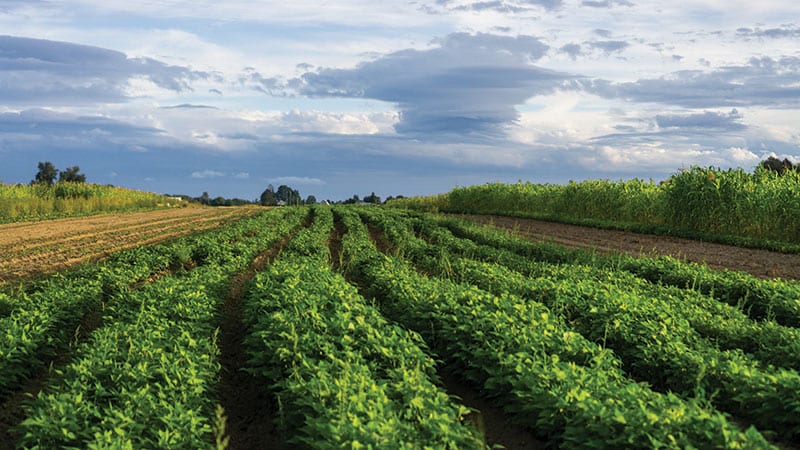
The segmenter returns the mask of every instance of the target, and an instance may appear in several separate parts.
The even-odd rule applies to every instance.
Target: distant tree
[[[782,174],[790,170],[800,170],[800,164],[796,165],[794,164],[788,159],[781,160],[773,156],[771,156],[760,163],[760,166],[768,170],[774,171],[779,174]]]
[[[300,193],[286,185],[281,185],[276,192],[275,196],[278,201],[282,201],[289,205],[299,205],[301,201]]]
[[[356,204],[360,203],[361,200],[357,194],[354,194],[352,198],[345,200],[342,202],[340,203],[347,204]]]
[[[34,180],[31,181],[31,184],[43,184],[52,185],[54,182],[58,173],[57,169],[51,162],[47,161],[48,162],[38,162],[38,171],[35,176]]]
[[[270,186],[261,194],[259,203],[263,206],[273,206],[277,205],[277,201],[273,188],[272,190],[272,185],[268,185]]]
[[[376,196],[374,192],[373,191],[370,195],[365,197],[363,201],[366,203],[376,204],[380,204],[380,201],[381,203],[380,197]]]
[[[65,182],[86,183],[86,176],[79,173],[80,169],[79,166],[73,166],[69,167],[64,171],[59,172],[59,182]]]
[[[312,205],[317,204],[317,200],[315,196],[311,195],[310,195],[306,198],[305,203],[305,204],[310,205]]]
[[[210,204],[210,198],[208,192],[203,192],[203,194],[198,199],[201,204],[208,205]]]

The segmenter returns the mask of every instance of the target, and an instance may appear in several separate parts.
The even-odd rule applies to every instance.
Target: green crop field
[[[721,170],[717,168],[693,167],[679,171],[661,183],[636,179],[623,181],[593,180],[563,184],[535,184],[530,182],[511,184],[497,183],[456,188],[447,194],[394,200],[390,205],[402,208],[455,213],[508,215],[640,232],[680,236],[732,244],[800,253],[800,172],[792,170],[781,174],[758,166],[752,174],[740,169]]]
[[[7,185],[0,182],[0,223],[74,216],[113,212],[115,213],[169,207],[187,206],[186,202],[157,194],[110,186],[68,182],[60,182],[53,185],[42,184],[24,185]]]
[[[117,251],[105,259],[17,285],[8,284],[0,294],[0,402],[0,448],[268,448],[479,449],[507,443],[485,424],[489,417],[536,438],[526,448],[792,448],[800,438],[800,284],[794,281],[762,280],[740,272],[720,271],[670,258],[607,256],[518,239],[506,233],[440,215],[381,207],[285,208],[266,210],[219,227],[161,243]],[[454,393],[456,384],[492,406],[482,411]]]

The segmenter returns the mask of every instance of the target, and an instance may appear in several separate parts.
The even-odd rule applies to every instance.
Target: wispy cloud
[[[296,186],[294,185],[303,186],[321,186],[327,184],[322,179],[310,177],[285,176],[281,177],[272,178],[267,181],[274,184]]]
[[[795,39],[800,38],[800,27],[795,25],[783,25],[778,27],[768,28],[754,27],[756,28],[745,27],[741,27],[736,30],[737,37],[750,38],[784,39]]]
[[[191,174],[192,178],[202,179],[207,178],[216,178],[225,177],[226,173],[208,169],[201,171],[196,171]]]
[[[582,0],[581,5],[585,7],[600,8],[611,8],[615,6],[626,6],[630,7],[635,5],[633,3],[627,0],[604,0],[600,1],[588,0]]]
[[[504,13],[516,13],[527,12],[536,9],[555,10],[561,7],[563,3],[562,0],[489,0],[485,1],[463,0],[436,0],[435,5],[447,11],[494,11]]]

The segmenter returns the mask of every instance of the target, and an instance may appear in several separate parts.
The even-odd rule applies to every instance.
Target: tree
[[[48,162],[38,162],[38,171],[36,175],[35,174],[35,179],[31,181],[31,184],[44,184],[51,185],[53,184],[58,173],[57,169],[51,162],[47,161]]]
[[[277,205],[277,200],[271,184],[261,195],[260,198],[260,204],[263,206],[273,206]]]
[[[208,192],[203,192],[203,193],[199,199],[200,203],[205,205],[209,205],[210,203],[210,198]]]
[[[376,196],[374,192],[372,192],[371,195],[365,197],[363,201],[366,203],[376,204],[380,204],[381,202],[380,197]]]
[[[86,176],[79,173],[80,169],[79,166],[73,166],[66,169],[67,170],[59,172],[59,182],[65,182],[86,183]]]
[[[317,199],[312,195],[310,195],[306,198],[305,203],[305,204],[309,205],[313,205],[317,203]]]
[[[352,198],[345,200],[341,203],[346,204],[356,204],[360,203],[360,199],[358,195],[356,194],[354,194]]]
[[[286,185],[280,185],[275,195],[275,196],[278,201],[283,201],[287,205],[299,205],[301,201],[300,195],[298,191],[293,189]]]
[[[797,170],[800,168],[800,164],[794,165],[790,160],[786,159],[782,161],[774,156],[770,156],[769,158],[761,162],[760,165],[765,169],[773,171],[779,174],[783,174],[790,170]]]

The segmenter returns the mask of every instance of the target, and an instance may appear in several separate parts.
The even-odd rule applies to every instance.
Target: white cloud
[[[322,186],[326,184],[322,179],[310,177],[285,176],[283,177],[278,177],[269,179],[268,181],[273,184],[294,186],[294,185],[309,186]]]
[[[196,171],[191,174],[192,178],[202,179],[209,178],[217,178],[226,176],[227,175],[223,172],[216,171],[207,169],[202,171]]]

